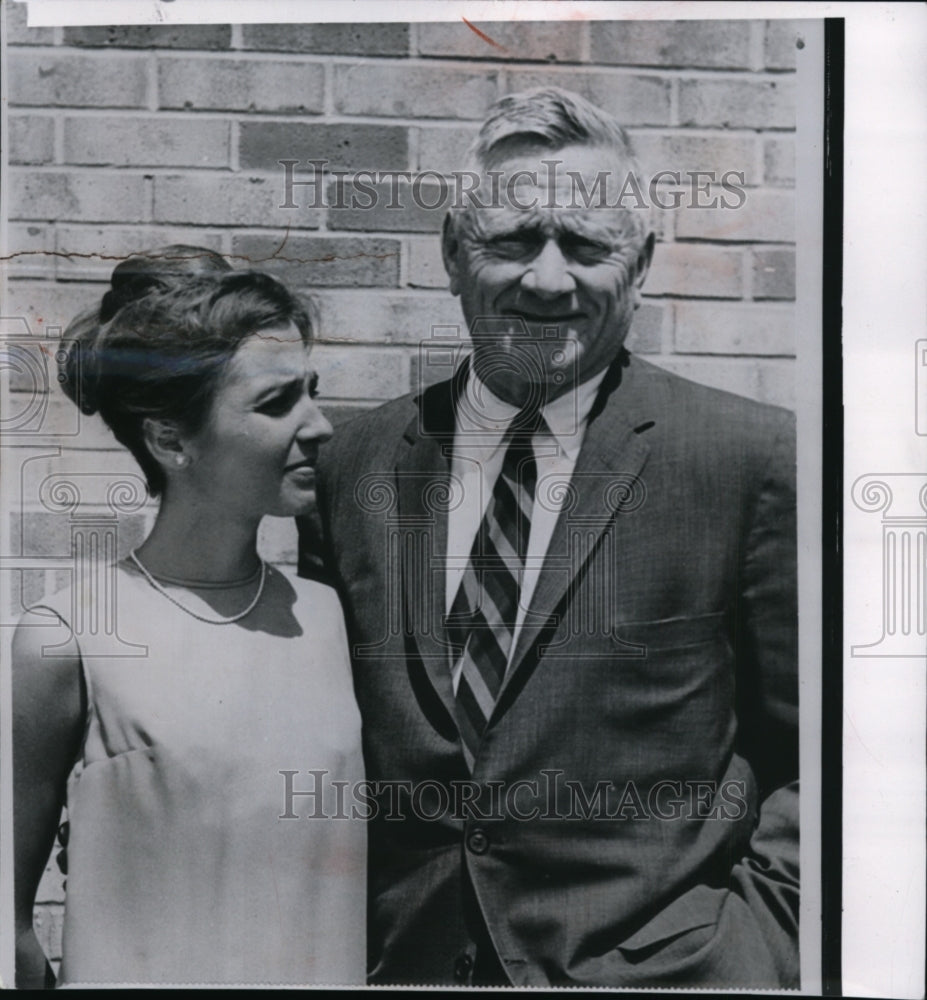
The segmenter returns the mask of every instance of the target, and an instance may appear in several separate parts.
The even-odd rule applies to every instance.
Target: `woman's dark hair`
[[[67,344],[62,368],[64,392],[87,414],[99,412],[116,437],[133,454],[145,474],[151,495],[156,496],[164,490],[165,474],[144,443],[144,419],[149,418],[172,420],[186,433],[195,433],[206,421],[222,372],[244,339],[257,332],[294,324],[307,343],[313,333],[307,307],[278,280],[257,271],[164,271],[160,266],[148,267],[147,256],[120,263],[99,311],[78,316],[62,335]]]
[[[131,255],[115,267],[110,278],[110,288],[103,297],[99,310],[99,322],[108,323],[122,307],[157,289],[167,289],[179,280],[199,275],[231,272],[232,267],[221,255],[209,249],[188,245],[175,244]]]

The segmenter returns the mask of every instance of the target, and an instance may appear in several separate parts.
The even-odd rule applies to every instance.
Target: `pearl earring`
[[[175,455],[175,462],[179,467],[183,467],[187,465],[189,461],[188,456],[181,454]]]

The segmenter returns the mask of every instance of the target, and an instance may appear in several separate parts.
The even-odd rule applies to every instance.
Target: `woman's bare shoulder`
[[[80,649],[70,627],[59,615],[44,607],[39,606],[24,613],[16,627],[12,641],[11,658],[12,691],[14,717],[18,724],[31,718],[47,732],[55,732],[79,726],[83,711],[82,668]]]
[[[12,642],[12,661],[14,670],[36,670],[41,668],[52,673],[66,672],[72,666],[80,663],[80,650],[72,629],[61,612],[53,607],[51,602],[34,605],[22,614],[15,629]]]

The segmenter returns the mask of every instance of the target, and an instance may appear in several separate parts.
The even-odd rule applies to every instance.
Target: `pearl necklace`
[[[263,593],[267,574],[267,564],[261,558],[260,582],[256,593],[253,599],[243,611],[230,617],[211,618],[192,610],[176,599],[158,582],[140,561],[134,550],[129,553],[129,558],[138,568],[153,588],[179,608],[196,619],[206,623],[220,625],[234,623],[244,618],[256,607]]]

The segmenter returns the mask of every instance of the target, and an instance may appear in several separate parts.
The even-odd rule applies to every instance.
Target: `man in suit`
[[[372,983],[750,987],[798,985],[798,768],[793,426],[788,412],[694,384],[633,357],[623,348],[654,251],[647,212],[609,205],[636,167],[625,135],[613,119],[575,94],[550,89],[505,97],[493,108],[473,147],[484,186],[446,219],[442,245],[452,293],[460,297],[474,351],[450,379],[372,411],[339,428],[318,464],[318,516],[301,524],[301,572],[326,575],[341,591],[351,641],[355,689],[363,716],[367,777],[376,793],[370,813],[369,960]]]

